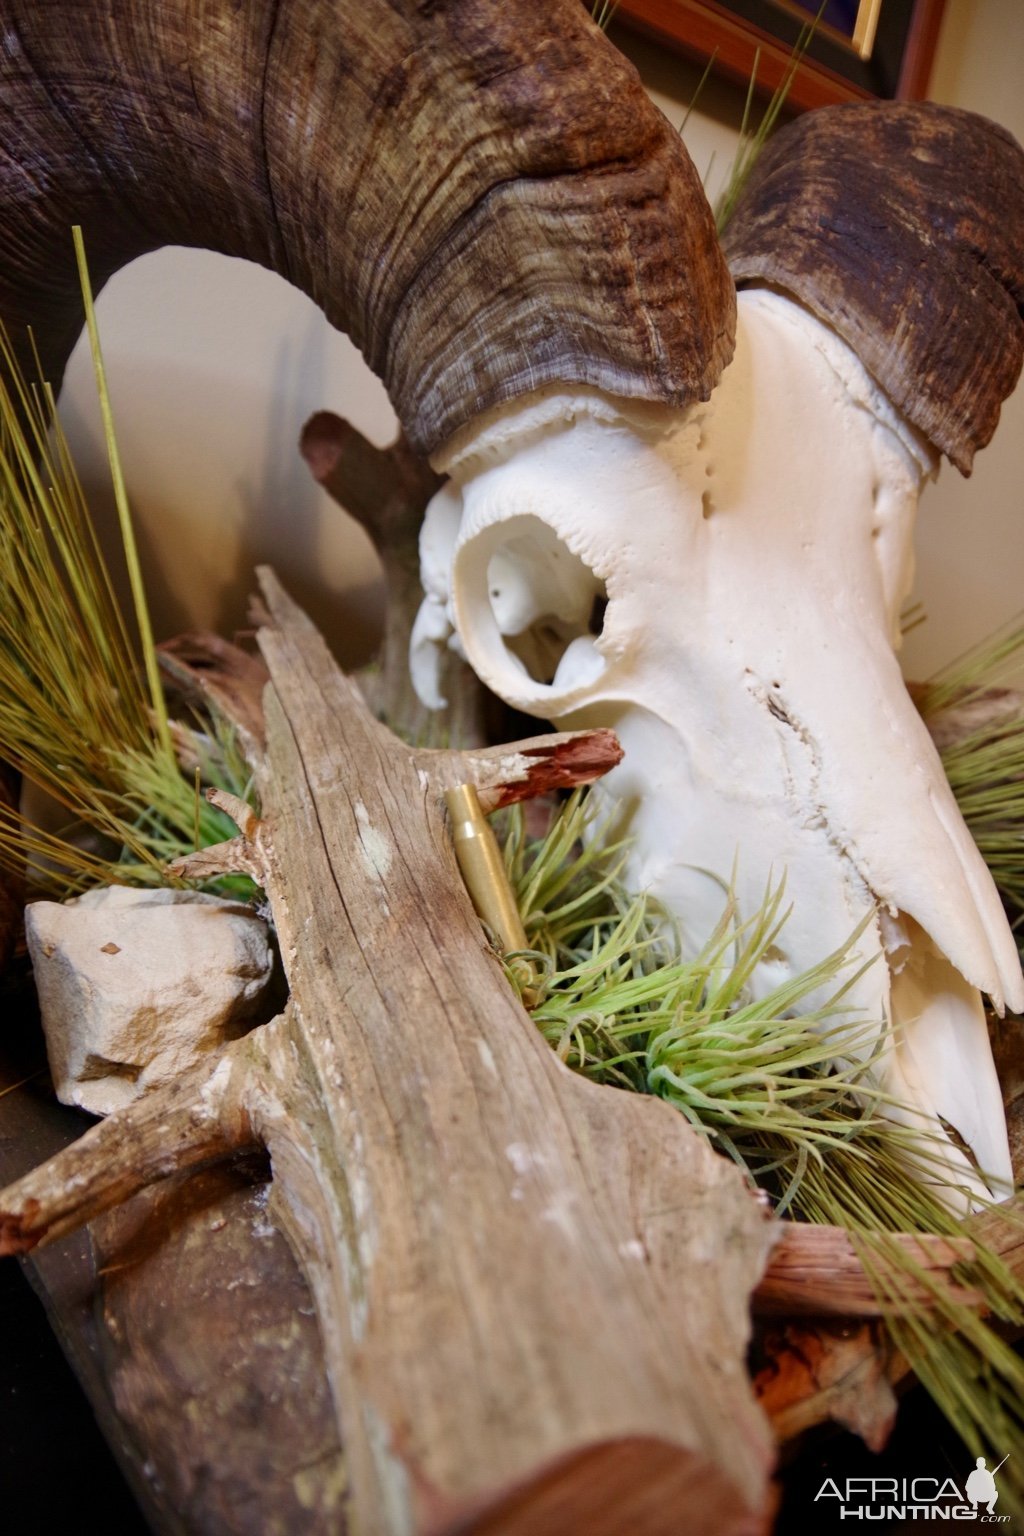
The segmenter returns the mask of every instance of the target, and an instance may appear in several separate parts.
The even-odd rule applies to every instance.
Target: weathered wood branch
[[[1018,1189],[1012,1200],[1003,1205],[975,1214],[967,1223],[967,1235],[987,1247],[997,1255],[1015,1277],[1024,1282],[1024,1191]]]
[[[329,1373],[337,1396],[355,1497],[370,1527],[387,1528],[396,1497],[412,1522],[441,1522],[500,1483],[519,1481],[552,1457],[629,1432],[697,1451],[719,1465],[749,1511],[761,1507],[770,1449],[744,1385],[735,1332],[746,1333],[744,1289],[771,1241],[740,1183],[661,1107],[596,1089],[563,1071],[506,988],[454,871],[439,798],[406,750],[374,721],[329,659],[314,631],[265,574],[262,587],[275,623],[260,638],[275,686],[267,695],[268,760],[260,791],[271,798],[274,869],[267,886],[295,1004],[301,999],[302,1049],[265,1078],[288,1088],[251,1111],[269,1143],[281,1199],[275,1208],[305,1261],[317,1300]],[[704,1270],[709,1229],[722,1236],[704,1318],[679,1316],[674,1275],[687,1255]],[[614,1339],[593,1333],[614,1295]],[[736,1457],[736,1423],[744,1424],[742,1456]]]
[[[443,790],[467,781],[476,787],[482,808],[487,814],[531,798],[592,783],[615,767],[622,759],[622,749],[613,731],[605,729],[589,731],[551,733],[505,746],[458,752],[420,752],[415,755],[416,766]]]
[[[878,1286],[869,1279],[850,1234],[841,1228],[781,1222],[779,1236],[754,1298],[755,1309],[763,1315],[856,1318],[883,1316],[887,1309],[879,1294]],[[901,1234],[895,1239],[913,1263],[946,1288],[951,1300],[981,1308],[984,1302],[981,1293],[959,1285],[951,1273],[955,1266],[973,1258],[977,1249],[969,1236],[956,1240],[917,1234]],[[901,1291],[907,1300],[926,1306],[936,1303],[933,1292],[900,1270]]]
[[[364,527],[376,545],[394,556],[415,554],[423,510],[444,481],[421,455],[415,453],[403,437],[386,449],[377,448],[352,423],[327,410],[317,412],[306,422],[300,437],[299,449],[316,481]]]
[[[91,1311],[101,1332],[104,1377],[118,1412],[111,1439],[134,1442],[146,1469],[140,1492],[154,1536],[346,1536],[344,1460],[322,1362],[318,1329],[309,1291],[284,1239],[266,1216],[267,1183],[259,1160],[245,1160],[162,1182],[89,1228],[98,1273]],[[56,1250],[46,1247],[39,1257],[46,1266]]]
[[[26,1251],[123,1202],[136,1191],[172,1175],[253,1149],[256,1143],[241,1106],[239,1087],[254,1063],[243,1040],[227,1049],[214,1072],[204,1067],[170,1089],[154,1092],[117,1116],[98,1125],[66,1151],[3,1192],[7,1207],[0,1212],[0,1254]],[[755,1313],[770,1316],[858,1319],[882,1317],[887,1309],[861,1262],[849,1233],[842,1229],[785,1222],[774,1227],[775,1241],[752,1297]],[[906,1233],[897,1239],[910,1258],[946,1287],[951,1300],[985,1310],[982,1294],[958,1284],[951,1271],[973,1258],[980,1240],[1019,1273],[1024,1267],[1024,1225],[996,1209],[972,1220],[969,1236],[957,1240]],[[181,861],[189,874],[211,875],[251,870],[255,862],[241,837]],[[934,1292],[901,1271],[901,1285],[906,1298],[927,1307],[935,1304]],[[153,1126],[160,1126],[160,1140],[154,1141]],[[127,1167],[129,1146],[135,1153]]]
[[[933,690],[929,684],[908,683],[908,690],[916,706],[923,714],[927,728],[938,750],[944,752],[973,737],[980,738],[990,733],[994,735],[1024,717],[1024,695],[1014,689],[995,687],[981,691],[969,690],[966,697],[954,698],[940,710],[929,709],[929,697]]]
[[[790,1441],[830,1419],[859,1435],[873,1451],[883,1448],[896,1415],[896,1389],[913,1371],[878,1320],[885,1311],[873,1299],[865,1274],[858,1276],[849,1268],[849,1236],[834,1229],[785,1225],[755,1300],[755,1307],[771,1316],[777,1305],[789,1307],[790,1319],[770,1325],[757,1341],[762,1363],[755,1377],[755,1388],[781,1442]],[[1024,1279],[1024,1198],[1019,1193],[1012,1201],[972,1216],[965,1224],[963,1239],[949,1240],[907,1234],[900,1240],[933,1281],[946,1282],[948,1298],[987,1312],[983,1297],[959,1285],[950,1271],[982,1245],[997,1255],[1018,1280]],[[922,1290],[901,1270],[900,1288],[913,1301],[935,1304],[934,1293]],[[846,1316],[836,1315],[832,1303],[845,1297]]]
[[[269,1166],[264,1158],[246,1158],[163,1180],[79,1231],[37,1247],[23,1262],[153,1536],[268,1536],[272,1532],[301,1532],[303,1536],[344,1536],[344,1467],[311,1296],[286,1242],[267,1217]],[[0,1054],[0,1184],[12,1182],[83,1135],[82,1114],[55,1103],[45,1087],[45,1053],[32,1028],[32,988],[10,972],[3,990],[3,1050]],[[13,1397],[0,1419],[5,1429],[23,1409]]]
[[[706,1529],[763,1530],[773,1445],[744,1371],[750,1297],[774,1234],[737,1171],[709,1150],[667,1105],[614,1092],[570,1076],[541,1039],[508,988],[456,875],[442,810],[440,757],[432,771],[377,723],[306,621],[266,572],[262,579],[270,623],[259,639],[273,680],[265,699],[267,750],[256,766],[264,813],[249,837],[259,848],[292,994],[284,1016],[245,1040],[245,1071],[232,1081],[231,1123],[268,1146],[274,1167],[273,1210],[305,1267],[312,1288],[359,1521],[370,1530],[545,1529],[531,1514],[540,1497],[584,1498],[575,1465],[588,1461],[587,1499],[598,1498],[624,1527],[677,1531],[680,1489],[699,1496]],[[677,1496],[649,1516],[651,1486],[673,1487]],[[487,1509],[502,1509],[503,1526],[488,1525]],[[115,1120],[91,1133],[117,1136]]]
[[[3,1193],[11,1209],[0,1212],[0,1254],[24,1252],[123,1202],[138,1190],[192,1167],[203,1166],[254,1148],[255,1143],[229,1090],[224,1068],[247,1049],[241,1041],[222,1056],[212,1084],[206,1068],[168,1090],[155,1092],[111,1121],[104,1121],[70,1147]],[[887,1310],[862,1265],[849,1234],[838,1228],[780,1223],[762,1276],[751,1296],[755,1313],[762,1316],[858,1319],[882,1317]],[[971,1235],[958,1240],[907,1234],[898,1239],[913,1260],[946,1286],[951,1300],[985,1311],[982,1294],[958,1284],[949,1272],[974,1257],[979,1240],[1000,1256],[1016,1274],[1024,1273],[1024,1225],[997,1210],[971,1220]],[[209,873],[230,873],[247,867],[236,855],[242,840],[218,846],[223,851]],[[907,1298],[926,1307],[935,1305],[935,1293],[901,1272],[901,1285]],[[170,1140],[151,1147],[153,1124],[179,1131]],[[124,1147],[142,1147],[145,1155],[126,1171]],[[240,1069],[236,1060],[231,1071],[237,1086]]]
[[[211,632],[196,632],[182,635],[162,643],[158,648],[161,670],[174,687],[188,699],[211,703],[233,723],[245,748],[254,752],[264,745],[262,694],[269,676],[263,661]]]
[[[244,1039],[229,1047],[217,1061],[193,1070],[169,1088],[159,1090],[136,1101],[126,1111],[103,1120],[66,1149],[0,1193],[0,1256],[30,1251],[41,1242],[62,1236],[130,1198],[139,1190],[184,1170],[206,1166],[258,1146],[243,1107],[240,1091],[250,1045]]]

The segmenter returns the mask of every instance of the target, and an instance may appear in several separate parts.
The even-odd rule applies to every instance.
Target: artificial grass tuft
[[[106,566],[47,386],[30,387],[22,377],[8,339],[0,329],[0,755],[49,801],[56,830],[29,825],[15,812],[0,806],[0,866],[35,892],[62,896],[96,883],[166,884],[165,863],[195,847],[231,838],[236,830],[183,773],[174,749],[200,765],[200,780],[251,798],[250,775],[227,723],[212,717],[170,727],[157,680],[157,660],[135,560],[134,595],[137,638],[132,638]],[[113,432],[102,370],[96,373],[111,445]],[[237,894],[254,888],[233,876],[217,886]],[[126,499],[121,495],[122,532],[130,526]]]

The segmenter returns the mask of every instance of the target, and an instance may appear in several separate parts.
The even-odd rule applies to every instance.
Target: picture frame
[[[838,102],[871,99],[921,99],[926,93],[946,0],[830,0],[834,8],[826,6],[791,86],[787,106],[801,110]],[[771,94],[782,80],[803,28],[818,15],[818,0],[622,0],[615,13],[616,21],[663,43],[702,64],[714,58],[713,71],[746,86],[756,74],[755,90]]]

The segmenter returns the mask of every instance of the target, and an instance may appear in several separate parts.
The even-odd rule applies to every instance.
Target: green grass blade
[[[73,237],[108,457],[120,527],[121,538],[127,567],[149,690],[150,702],[159,742],[169,759],[174,759],[167,712],[160,680],[156,651],[119,452],[114,429],[113,417],[98,331],[81,227],[73,227]]]

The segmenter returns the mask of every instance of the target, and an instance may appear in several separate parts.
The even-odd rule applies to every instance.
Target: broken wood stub
[[[408,739],[425,744],[456,743],[460,746],[482,745],[490,738],[493,715],[503,709],[460,656],[449,650],[442,660],[440,686],[448,707],[442,711],[429,710],[417,696],[409,673],[409,650],[413,625],[423,597],[420,575],[419,534],[426,507],[444,481],[401,437],[388,449],[378,449],[351,423],[329,411],[319,411],[307,421],[300,439],[300,449],[316,481],[368,532],[382,564],[387,592],[384,631],[376,660],[355,675],[373,713]]]
[[[243,750],[250,756],[262,749],[264,742],[264,727],[262,695],[269,677],[262,660],[212,632],[205,631],[184,634],[163,642],[156,648],[166,691],[180,697],[186,706],[197,706],[204,715],[212,707],[230,722],[238,734]],[[183,761],[182,765],[187,773],[192,765]]]
[[[266,695],[266,753],[255,765],[265,814],[246,842],[272,904],[291,994],[285,1014],[229,1048],[211,1075],[184,1085],[172,1149],[155,1151],[167,1111],[162,1090],[97,1127],[62,1156],[85,1183],[69,1187],[58,1158],[1,1195],[10,1244],[71,1224],[76,1189],[88,1188],[91,1215],[115,1177],[106,1151],[125,1144],[124,1116],[145,1116],[148,1144],[130,1141],[133,1184],[238,1147],[265,1144],[273,1161],[272,1215],[288,1236],[311,1282],[358,1527],[372,1531],[541,1530],[530,1508],[583,1455],[591,1466],[586,1489],[627,1529],[650,1513],[652,1485],[673,1488],[645,1532],[678,1532],[682,1487],[717,1532],[760,1532],[768,1519],[772,1439],[745,1372],[750,1298],[774,1235],[736,1168],[716,1156],[667,1104],[602,1088],[569,1074],[516,1003],[457,878],[440,796],[453,773],[471,777],[470,754],[410,752],[375,721],[307,621],[266,572],[262,577],[270,623],[259,639],[273,682]],[[488,1526],[489,1512],[513,1508],[512,1523]]]

